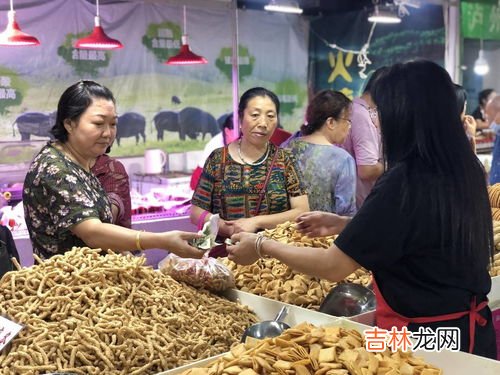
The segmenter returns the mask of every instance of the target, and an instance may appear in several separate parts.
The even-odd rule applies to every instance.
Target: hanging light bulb
[[[97,49],[106,50],[124,48],[121,42],[115,39],[108,37],[104,31],[100,24],[99,5],[99,0],[96,0],[96,15],[94,19],[94,29],[92,33],[88,36],[80,39],[76,42],[75,47],[82,49]]]
[[[368,20],[370,22],[375,23],[396,24],[401,22],[401,19],[397,13],[389,6],[379,5],[374,5],[374,11],[369,15]]]
[[[268,4],[264,6],[265,11],[270,11],[286,13],[298,14],[302,14],[304,12],[303,11],[296,2],[292,1],[285,2],[284,0],[279,1],[277,0],[271,0]]]
[[[481,38],[480,43],[480,47],[479,51],[478,56],[474,64],[474,70],[475,74],[482,76],[487,74],[489,71],[489,65],[487,61],[484,56],[483,44],[483,40]]]
[[[10,0],[10,11],[8,11],[8,23],[5,30],[0,34],[0,45],[7,46],[35,46],[40,44],[37,38],[26,33],[22,32],[15,18],[15,12],[13,8],[13,0]]]
[[[186,8],[187,7],[183,6],[183,21],[184,31],[181,39],[182,43],[180,50],[178,54],[174,56],[169,58],[164,64],[171,65],[188,65],[203,64],[207,64],[208,62],[205,58],[194,53],[190,49],[188,43],[188,38],[186,24]]]

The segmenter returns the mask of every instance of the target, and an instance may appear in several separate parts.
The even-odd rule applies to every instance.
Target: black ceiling
[[[334,13],[363,10],[365,8],[373,7],[373,0],[296,0],[304,11],[303,15],[316,15]],[[238,0],[237,3],[239,8],[246,9],[263,9],[264,5],[268,4],[270,0]]]
[[[303,16],[315,16],[319,15],[343,12],[360,11],[369,8],[373,8],[373,3],[389,3],[394,0],[292,0],[297,2],[303,10]],[[237,6],[241,9],[264,10],[264,6],[270,2],[270,0],[237,0]],[[167,2],[170,0],[100,0],[100,4],[107,4],[125,2],[140,2],[144,1],[159,2],[163,1]],[[173,3],[178,3],[182,4],[184,0],[172,0]],[[230,3],[233,0],[218,0],[222,2]],[[91,3],[95,4],[96,0],[85,0]],[[198,4],[202,4],[204,0],[198,0]]]

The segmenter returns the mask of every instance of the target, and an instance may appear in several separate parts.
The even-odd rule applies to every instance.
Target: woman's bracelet
[[[141,251],[145,251],[144,250],[141,245],[140,238],[141,232],[144,232],[142,231],[137,231],[136,234],[135,242],[136,244],[136,248]]]
[[[261,233],[260,232],[257,236],[255,243],[255,251],[259,258],[270,258],[267,256],[262,256],[261,249],[262,251],[262,245],[265,240],[268,240],[268,238]]]

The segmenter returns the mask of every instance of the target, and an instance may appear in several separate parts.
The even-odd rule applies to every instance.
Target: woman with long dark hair
[[[235,234],[232,239],[237,245],[228,247],[229,257],[238,263],[247,264],[254,262],[259,256],[272,256],[302,272],[336,281],[341,280],[361,266],[372,271],[377,299],[376,325],[385,329],[406,327],[411,331],[455,327],[460,330],[459,349],[491,358],[495,357],[495,335],[486,296],[492,287],[488,270],[493,254],[492,220],[483,169],[470,146],[463,128],[452,81],[444,69],[431,61],[415,61],[393,66],[378,78],[373,91],[373,98],[378,108],[387,170],[379,179],[359,211],[352,219],[340,217],[337,228],[344,228],[330,248],[304,252],[302,248],[287,246],[254,234]]]

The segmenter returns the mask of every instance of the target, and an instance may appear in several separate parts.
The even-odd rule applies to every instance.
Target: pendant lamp
[[[400,23],[401,19],[395,10],[389,6],[379,5],[375,5],[372,13],[368,16],[368,21],[374,23],[395,24]]]
[[[99,0],[96,0],[96,15],[94,19],[94,29],[92,33],[88,36],[80,39],[76,42],[75,47],[82,49],[90,49],[107,50],[123,48],[123,46],[121,42],[115,39],[113,39],[107,36],[100,24],[99,5]]]
[[[484,54],[483,45],[483,41],[481,38],[480,43],[480,48],[478,53],[478,57],[475,62],[474,67],[474,73],[480,76],[483,76],[489,73],[490,68],[487,60],[485,59]]]
[[[188,44],[188,38],[186,24],[186,8],[187,7],[183,6],[183,17],[184,31],[182,37],[182,44],[180,50],[178,54],[168,59],[164,64],[171,65],[186,65],[203,64],[207,64],[208,61],[203,57],[196,54],[191,51]]]
[[[8,11],[8,23],[5,30],[0,34],[0,45],[7,46],[35,46],[40,44],[37,38],[26,33],[22,32],[15,18],[15,12],[13,8],[13,0],[10,0],[10,11]]]
[[[297,2],[293,1],[277,0],[271,0],[268,4],[264,6],[265,11],[277,12],[297,14],[301,14],[303,13],[303,9],[299,6]]]

